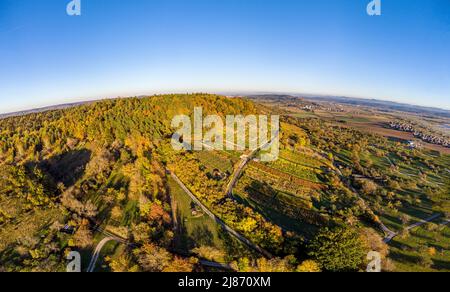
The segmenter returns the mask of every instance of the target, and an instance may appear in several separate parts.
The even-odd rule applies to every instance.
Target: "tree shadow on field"
[[[10,244],[4,248],[0,251],[0,262],[4,268],[8,270],[8,268],[15,267],[19,267],[24,257],[24,256],[19,254],[16,249],[17,246],[14,244]]]
[[[450,261],[438,260],[433,260],[434,262],[433,268],[434,268],[438,270],[450,270]]]
[[[39,167],[44,170],[52,176],[56,182],[62,182],[65,187],[70,187],[74,185],[83,175],[85,171],[86,166],[91,158],[91,151],[85,149],[79,150],[71,151],[55,156],[41,162]]]
[[[197,246],[213,246],[214,244],[214,236],[207,226],[197,226],[193,231],[191,235],[191,240],[195,242]]]
[[[251,248],[246,245],[231,235],[226,231],[222,228],[219,227],[218,232],[219,230],[219,238],[223,243],[223,247],[222,247],[225,252],[225,261],[230,262],[237,259],[245,257],[252,258],[259,258],[259,254]]]
[[[395,224],[400,225],[401,227],[402,223],[401,220],[397,217],[395,217],[391,215],[387,214],[383,214],[383,217]]]
[[[391,252],[390,254],[390,258],[398,262],[400,262],[406,264],[417,264],[419,260],[419,257],[415,256],[408,255],[396,252]]]
[[[179,251],[186,254],[192,249],[195,248],[195,242],[189,236],[186,224],[181,214],[180,210],[177,210],[176,215],[177,224],[175,232],[173,243],[175,250]]]
[[[399,250],[413,251],[414,249],[414,248],[411,244],[402,243],[394,240],[389,243],[389,244],[391,247],[396,248]]]

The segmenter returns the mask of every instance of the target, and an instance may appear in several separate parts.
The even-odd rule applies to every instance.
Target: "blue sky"
[[[382,0],[383,16],[371,17],[366,14],[366,6],[371,0],[130,0],[82,0],[82,16],[70,17],[66,13],[67,0],[0,0],[0,113],[95,98],[136,95],[165,92],[220,91],[260,91],[326,94],[383,99],[450,109],[450,0]]]

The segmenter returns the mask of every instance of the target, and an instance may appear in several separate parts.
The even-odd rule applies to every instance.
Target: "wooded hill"
[[[169,142],[175,129],[171,128],[172,117],[182,114],[192,115],[195,107],[202,107],[205,115],[244,115],[273,112],[283,113],[241,98],[230,98],[206,94],[185,94],[109,100],[0,120],[0,270],[15,271],[60,271],[65,269],[65,255],[72,250],[80,250],[88,260],[100,237],[98,226],[140,246],[105,260],[111,271],[202,271],[198,258],[213,260],[215,255],[223,254],[202,241],[183,253],[174,248],[179,233],[175,228],[172,190],[166,170],[173,170],[201,202],[223,221],[255,244],[275,254],[275,259],[264,259],[251,253],[231,253],[222,257],[238,271],[315,271],[319,270],[352,271],[364,268],[365,252],[372,242],[387,257],[386,247],[374,229],[379,218],[361,203],[360,198],[350,189],[350,183],[361,191],[379,214],[388,208],[402,210],[415,200],[406,190],[422,187],[427,193],[417,195],[427,204],[436,201],[440,210],[445,210],[441,186],[447,161],[440,157],[435,158],[420,152],[401,150],[386,139],[331,125],[315,120],[283,118],[281,140],[281,160],[272,164],[253,161],[245,171],[232,199],[224,192],[231,173],[239,161],[241,153],[230,151],[212,153],[175,152]],[[391,154],[400,169],[402,161],[419,164],[423,168],[420,181],[414,185],[392,165],[390,172],[383,174],[382,158]],[[328,249],[334,239],[337,246],[347,246],[348,254],[333,253]],[[343,176],[335,168],[336,163],[341,163]],[[364,177],[357,180],[355,174]]]

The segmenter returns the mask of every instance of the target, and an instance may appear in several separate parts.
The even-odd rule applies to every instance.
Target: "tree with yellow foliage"
[[[307,260],[303,262],[302,263],[302,264],[297,267],[296,271],[299,272],[308,272],[312,273],[321,272],[320,265],[316,262],[312,260]]]

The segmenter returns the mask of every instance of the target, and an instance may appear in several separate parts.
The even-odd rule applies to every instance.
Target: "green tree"
[[[366,254],[366,249],[364,244],[360,237],[359,233],[350,228],[344,227],[339,227],[332,229],[326,228],[322,229],[308,246],[309,254],[315,261],[319,263],[324,270],[333,272],[346,271],[357,271],[361,266],[363,259]]]

